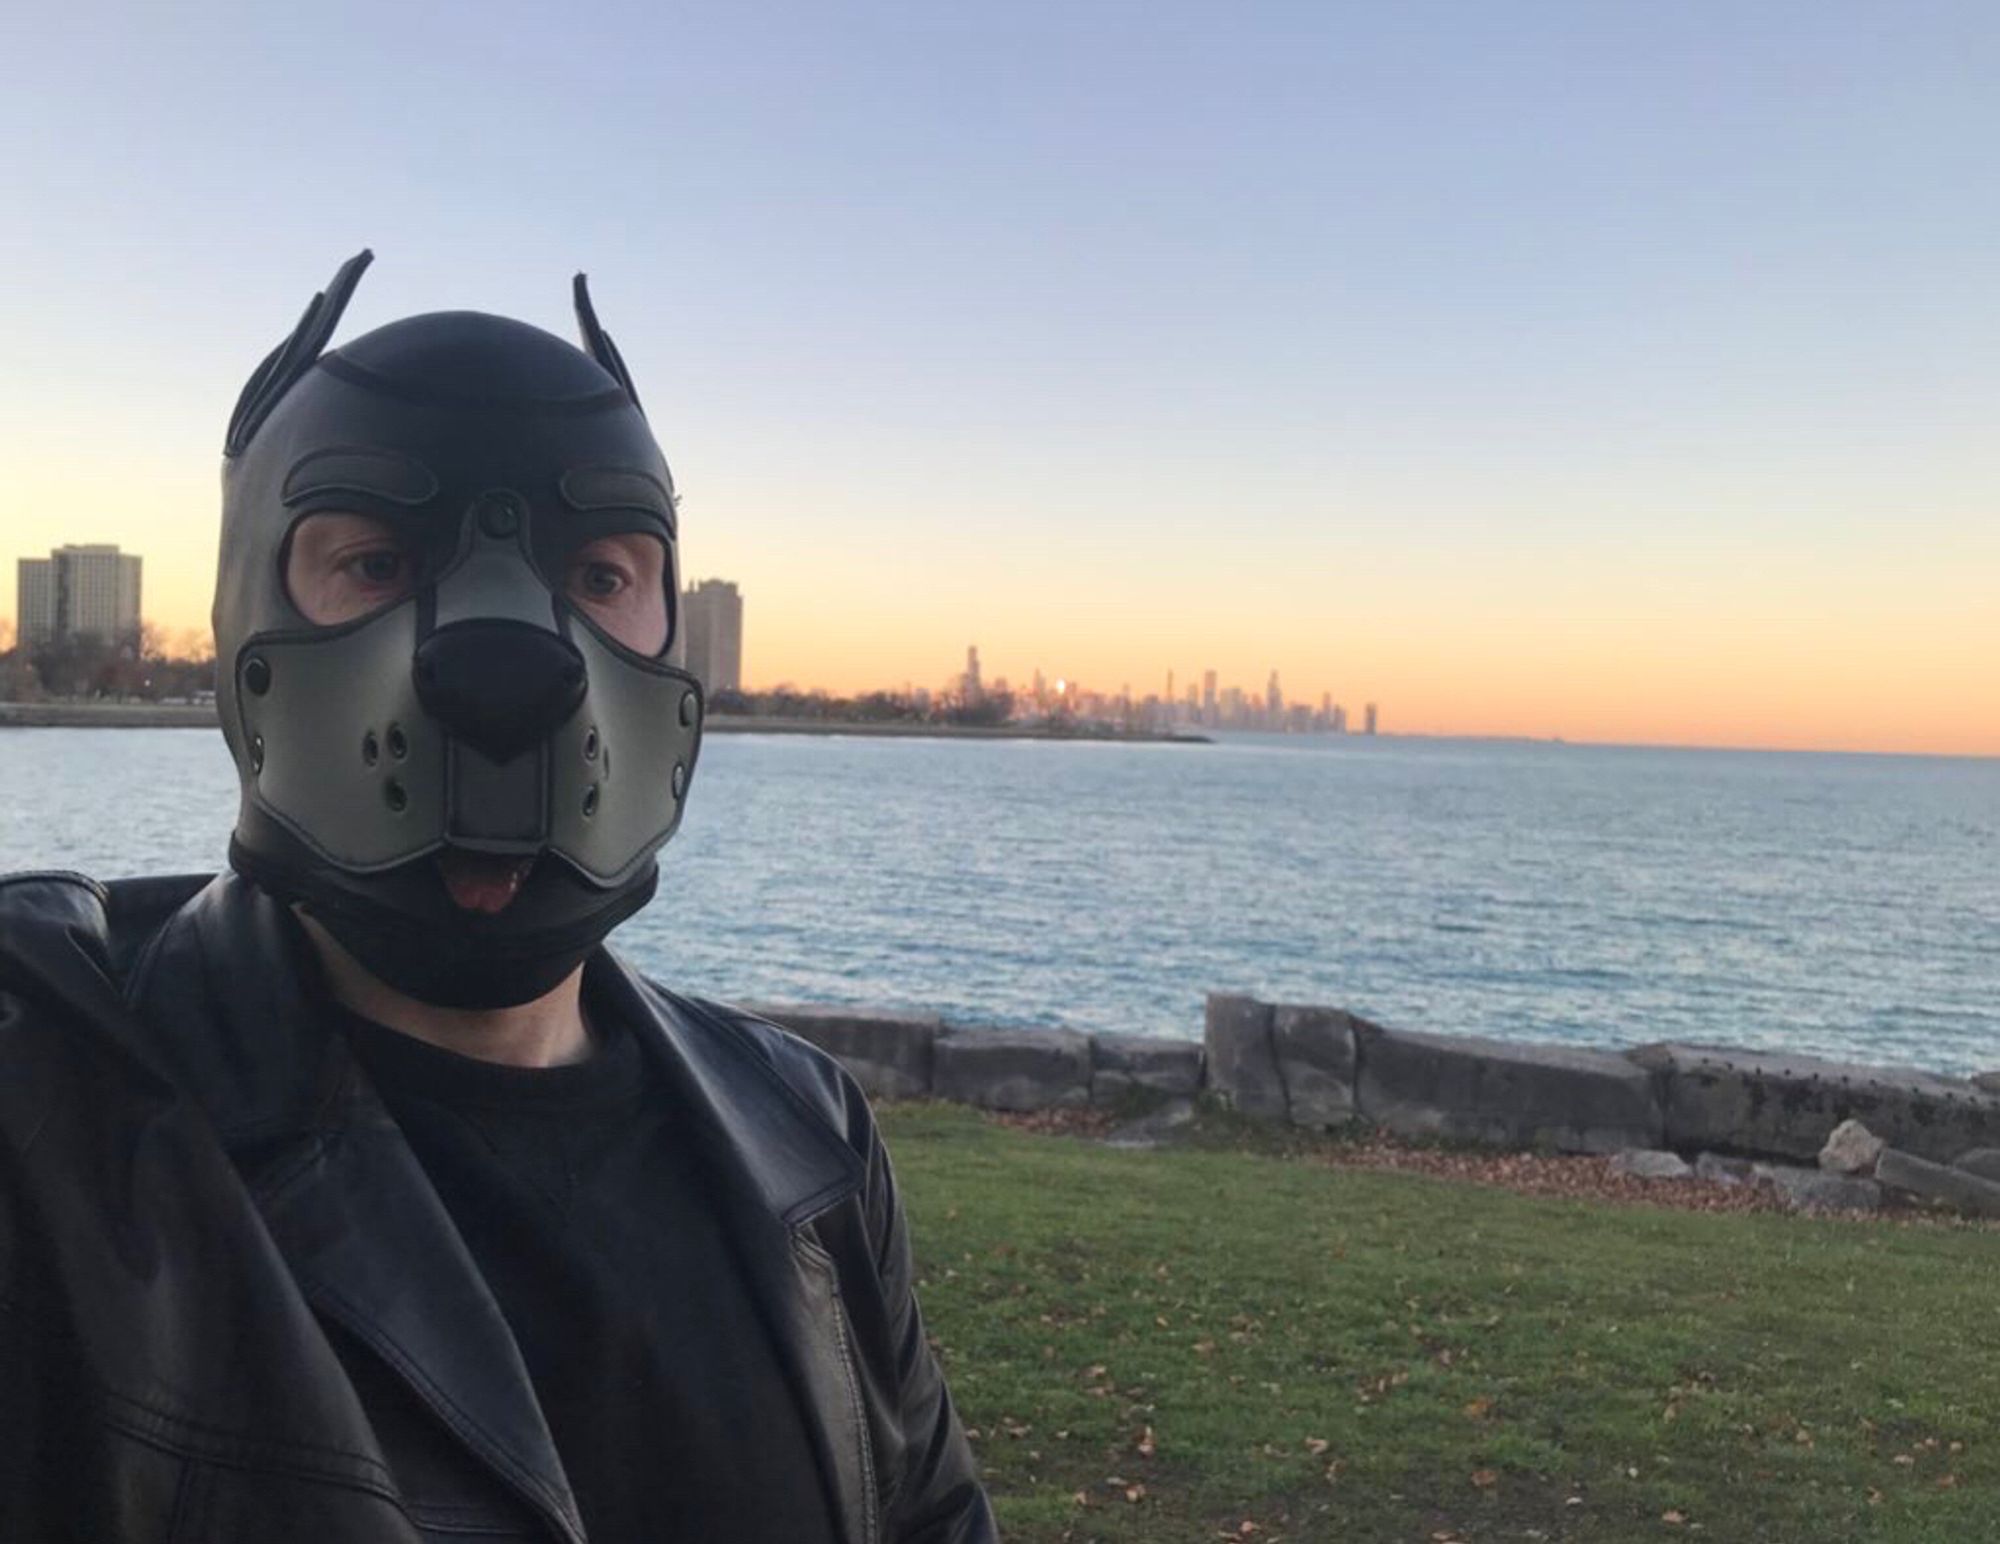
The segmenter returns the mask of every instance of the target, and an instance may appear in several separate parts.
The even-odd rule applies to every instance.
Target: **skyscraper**
[[[1202,688],[1202,717],[1205,722],[1212,724],[1216,721],[1217,709],[1217,677],[1215,669],[1208,669],[1204,672]]]
[[[55,548],[47,559],[20,559],[17,566],[17,630],[19,644],[29,646],[71,639],[92,639],[109,644],[137,645],[140,629],[142,558],[121,553],[115,544],[83,544]]]
[[[977,645],[968,645],[966,667],[961,679],[961,697],[968,704],[977,703],[983,698],[984,691]]]
[[[1377,705],[1371,702],[1364,707],[1364,734],[1373,736],[1377,733],[1378,716]]]
[[[17,641],[21,647],[33,647],[53,640],[57,635],[57,577],[55,559],[20,558],[17,563]]]
[[[682,600],[682,630],[687,668],[702,684],[706,694],[742,690],[743,599],[735,582],[717,579],[701,580],[685,591]]]

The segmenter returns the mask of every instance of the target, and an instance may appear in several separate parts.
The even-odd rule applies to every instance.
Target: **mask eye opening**
[[[342,629],[356,626],[412,598],[435,576],[407,516],[368,508],[366,499],[343,498],[312,501],[292,515],[275,557],[280,592],[296,617],[307,626],[320,629]],[[321,562],[317,573],[295,572],[300,532],[313,521],[341,519],[353,522],[344,535],[334,537],[331,550],[301,560]],[[371,559],[392,550],[399,562],[395,573],[386,573]],[[305,583],[312,583],[318,593],[302,594]]]
[[[541,524],[534,545],[534,564],[551,591],[562,614],[582,624],[608,646],[631,659],[648,662],[665,661],[679,635],[678,567],[675,543],[658,516],[649,511],[597,511],[579,518]],[[594,542],[618,536],[638,536],[657,543],[660,554],[658,573],[659,599],[664,620],[663,637],[657,648],[639,648],[616,635],[616,621],[600,614],[573,590],[571,582],[576,557]]]

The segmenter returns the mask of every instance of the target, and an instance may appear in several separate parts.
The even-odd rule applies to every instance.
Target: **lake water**
[[[2000,1065],[2000,761],[1630,749],[1395,739],[1246,737],[1208,746],[710,736],[681,835],[663,853],[661,897],[616,938],[647,969],[675,987],[735,999],[881,1004],[934,1009],[958,1021],[1198,1037],[1208,990],[1337,1005],[1405,1027],[1614,1047],[1666,1037],[1718,1041],[1965,1072]],[[106,877],[215,867],[235,811],[235,782],[218,734],[207,730],[0,730],[0,868],[71,866]]]

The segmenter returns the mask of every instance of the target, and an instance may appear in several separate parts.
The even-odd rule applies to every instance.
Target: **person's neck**
[[[437,1047],[478,1060],[519,1067],[542,1068],[580,1061],[590,1055],[590,1040],[580,1004],[581,965],[541,997],[519,1005],[489,1009],[448,1008],[426,1003],[402,993],[370,972],[312,917],[300,912],[299,918],[316,950],[336,1000],[364,1018]]]

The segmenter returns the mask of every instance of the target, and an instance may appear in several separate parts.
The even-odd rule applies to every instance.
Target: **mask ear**
[[[573,282],[574,304],[583,344],[587,353],[619,382],[635,406],[644,412],[629,372],[614,342],[600,324],[588,291],[586,274],[577,273]]]
[[[319,357],[346,308],[361,277],[373,259],[372,251],[364,249],[341,266],[325,290],[315,295],[290,335],[263,360],[244,388],[229,423],[224,450],[226,458],[241,454],[271,411]]]

